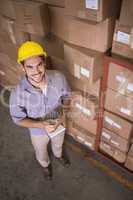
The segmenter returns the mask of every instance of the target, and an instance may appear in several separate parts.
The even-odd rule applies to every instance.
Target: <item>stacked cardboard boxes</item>
[[[16,60],[17,56],[17,51],[18,45],[19,45],[24,41],[29,39],[29,34],[21,31],[17,28],[14,26],[14,22],[12,19],[4,17],[5,16],[0,16],[0,24],[1,28],[0,37],[0,72],[1,70],[0,77],[0,81],[1,85],[5,86],[9,86],[9,85],[13,86],[17,84],[20,79],[20,78],[23,74],[23,73],[17,66]]]
[[[103,127],[104,127],[101,134],[101,140],[100,149],[107,153],[108,154],[116,160],[121,163],[124,163],[126,160],[127,153],[129,149],[131,143],[131,139],[133,135],[133,123],[132,125],[133,119],[133,72],[130,70],[118,64],[114,63],[113,64],[113,61],[109,63],[109,68],[107,84],[107,88],[105,102],[105,107],[106,111],[104,112],[103,123]]]
[[[5,0],[7,1],[2,1],[2,5],[0,8],[0,14],[6,17],[14,20],[14,24],[18,27],[17,28],[19,27],[21,31],[39,35],[43,36],[47,35],[50,30],[50,28],[48,8],[46,4],[32,1],[24,0],[20,1],[16,0],[15,1],[11,0]]]
[[[115,0],[81,0],[76,0],[70,1],[72,0],[66,0],[66,5],[65,3],[66,9],[66,13],[72,16],[77,17],[83,19],[89,20],[95,22],[100,22],[112,16],[117,16],[119,13],[120,6],[121,4],[120,0],[115,1]]]
[[[65,8],[50,7],[51,21],[51,31],[63,40],[76,45],[90,49],[96,50],[102,52],[106,52],[112,45],[113,34],[115,22],[115,17],[111,17],[99,23],[95,24],[86,20],[84,20],[76,19],[70,16],[65,15]]]
[[[133,72],[119,65],[112,63],[110,63],[109,68],[108,85],[108,89],[106,95],[105,107],[106,109],[115,113],[131,121],[133,121]]]
[[[93,150],[95,149],[95,144],[98,127],[98,120],[100,87],[100,83],[103,72],[103,57],[105,52],[112,47],[113,33],[114,33],[113,49],[112,52],[124,56],[128,58],[132,58],[132,16],[132,0],[123,0],[122,9],[120,19],[116,24],[116,29],[115,26],[116,18],[119,14],[120,4],[121,1],[109,0],[72,0],[74,1],[66,0],[36,0],[32,1],[26,0],[5,0],[1,2],[0,13],[0,23],[1,27],[0,40],[0,84],[5,85],[12,85],[17,84],[23,74],[20,68],[16,67],[16,62],[18,46],[24,41],[31,40],[37,41],[47,50],[48,54],[51,58],[51,68],[62,71],[65,75],[72,89],[73,93],[71,98],[71,102],[67,116],[68,132],[74,139]],[[125,163],[126,167],[132,170],[132,151],[133,147],[129,148],[131,146],[133,114],[133,75],[130,70],[112,62],[109,67],[108,86],[106,96],[104,118],[104,123],[101,136],[100,149],[121,163]]]
[[[75,138],[81,142],[83,139],[83,143],[89,143],[88,146],[90,146],[90,147],[93,151],[95,147],[95,140],[97,128],[97,120],[95,120],[96,117],[98,113],[98,105],[97,98],[90,99],[90,97],[85,95],[83,96],[81,92],[77,91],[76,93],[75,91],[71,97],[71,105],[68,113],[67,114],[67,118],[70,124],[70,126],[68,126],[68,133]]]
[[[6,86],[15,86],[23,75],[23,74],[22,70],[18,67],[16,60],[17,62],[17,57],[18,47],[25,41],[31,40],[31,38],[30,34],[37,35],[45,37],[49,32],[50,29],[49,24],[49,18],[47,5],[42,3],[27,1],[23,0],[21,1],[17,1],[7,0],[1,2],[0,13],[0,25],[1,29],[0,36],[0,81],[1,85]]]
[[[133,15],[133,1],[131,0],[123,0],[121,12],[119,21],[117,21],[115,29],[112,52],[115,54],[117,54],[127,58],[133,59],[133,23],[132,19]]]
[[[71,135],[75,140],[91,149],[92,150],[96,149],[95,148],[95,136],[96,135],[92,134],[85,129],[81,127],[76,123],[72,122],[74,121],[69,120],[68,122],[67,120],[68,131],[69,135]]]
[[[129,68],[124,65],[125,61],[127,64],[125,65],[131,65],[133,57],[132,44],[132,25],[133,27],[132,18],[132,12],[133,2],[130,0],[122,0],[122,6],[119,20],[116,21],[115,29],[114,33],[112,49],[112,53],[115,54],[115,62],[110,62],[108,67],[109,67],[108,75],[106,96],[105,101],[105,108],[106,112],[104,112],[103,123],[104,128],[103,128],[101,136],[101,141],[100,148],[116,160],[121,163],[125,163],[126,162],[125,166],[129,164],[130,168],[132,168],[132,162],[130,162],[130,158],[128,159],[127,153],[128,153],[131,142],[133,135],[133,76],[133,71]],[[122,64],[121,60],[124,62],[123,65]]]
[[[100,81],[102,76],[103,62],[103,55],[112,45],[113,34],[116,16],[118,13],[120,3],[118,0],[117,5],[114,10],[114,2],[108,1],[85,1],[84,0],[82,4],[81,1],[73,1],[65,0],[65,8],[62,8],[49,6],[50,13],[51,19],[51,32],[63,41],[64,41],[64,50],[61,51],[64,53],[64,59],[54,56],[54,60],[52,60],[54,64],[59,64],[56,69],[62,69],[65,65],[65,69],[61,70],[65,73],[73,92],[77,94],[72,96],[71,104],[70,109],[67,115],[68,122],[68,133],[72,135],[75,139],[84,144],[88,142],[90,148],[93,149],[95,148],[95,142],[98,124],[97,122],[99,98],[100,90]],[[96,8],[91,4],[95,4],[98,3]],[[77,12],[80,13],[82,12],[82,15],[77,15]],[[86,3],[87,8],[84,7]],[[56,51],[54,54],[57,55]],[[76,93],[79,92],[79,95]]]

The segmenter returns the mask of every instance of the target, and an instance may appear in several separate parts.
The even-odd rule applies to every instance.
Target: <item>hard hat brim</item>
[[[44,52],[37,54],[38,53],[34,53],[29,56],[30,55],[23,57],[23,59],[20,58],[17,60],[18,64],[21,64],[21,62],[31,57],[45,55],[43,56],[47,57],[47,54],[44,50]]]

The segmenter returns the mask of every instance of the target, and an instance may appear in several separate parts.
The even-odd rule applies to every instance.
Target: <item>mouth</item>
[[[33,75],[32,76],[32,77],[37,79],[40,78],[42,73],[37,74]]]

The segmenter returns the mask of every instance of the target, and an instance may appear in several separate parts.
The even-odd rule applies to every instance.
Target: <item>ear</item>
[[[23,65],[21,64],[20,63],[20,67],[23,72],[25,72],[25,69]]]

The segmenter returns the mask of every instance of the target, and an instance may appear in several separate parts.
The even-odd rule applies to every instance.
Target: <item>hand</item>
[[[56,129],[56,125],[54,124],[49,124],[49,123],[45,121],[40,121],[42,122],[38,122],[38,128],[42,128],[43,130],[43,128],[47,130],[47,132],[51,132],[55,130]]]
[[[57,122],[56,127],[56,129],[59,125],[63,125],[65,128],[65,116],[63,115],[61,115]]]
[[[45,129],[46,129],[48,133],[50,133],[54,131],[55,131],[56,127],[56,125],[47,124],[46,126],[45,124]]]

